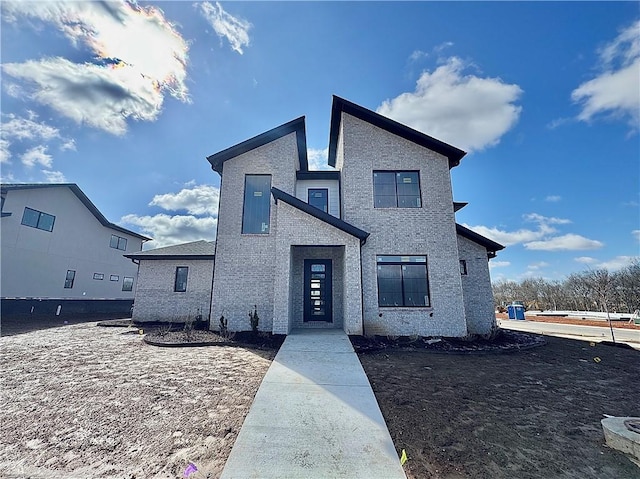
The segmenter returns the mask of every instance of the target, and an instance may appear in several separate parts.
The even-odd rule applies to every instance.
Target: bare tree
[[[589,270],[584,276],[586,283],[596,299],[602,311],[606,312],[608,321],[610,328],[613,342],[615,343],[615,339],[609,311],[609,307],[614,290],[614,278],[607,269],[599,269],[597,270]]]

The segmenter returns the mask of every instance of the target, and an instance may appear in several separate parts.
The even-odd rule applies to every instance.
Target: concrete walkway
[[[222,479],[275,478],[328,478],[405,479],[405,475],[369,382],[346,334],[339,330],[297,330],[287,337],[263,380],[222,473]]]

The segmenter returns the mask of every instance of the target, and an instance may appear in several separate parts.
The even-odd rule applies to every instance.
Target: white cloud
[[[4,19],[10,22],[19,22],[22,17],[31,17],[54,25],[76,45],[83,44],[90,48],[97,58],[94,63],[75,64],[64,58],[51,58],[3,65],[4,73],[25,82],[16,90],[74,120],[116,134],[122,134],[126,131],[128,119],[152,121],[159,115],[165,94],[169,94],[182,101],[188,101],[188,92],[185,82],[188,44],[165,18],[161,10],[152,6],[144,7],[129,2],[3,2]]]
[[[532,241],[524,244],[525,249],[533,250],[558,251],[569,250],[591,250],[601,248],[604,244],[601,242],[596,240],[592,240],[576,234],[567,234],[555,237],[539,241]]]
[[[633,261],[637,261],[640,257],[638,256],[618,256],[608,261],[602,262],[597,265],[598,268],[604,268],[613,271],[618,270],[630,265]]]
[[[508,261],[500,261],[493,260],[489,261],[489,266],[492,270],[494,268],[505,267],[509,266],[512,264]]]
[[[588,122],[600,114],[608,114],[617,118],[627,118],[634,131],[640,127],[640,90],[638,86],[638,79],[640,75],[640,19],[625,29],[611,42],[599,50],[601,74],[592,79],[583,83],[574,90],[571,95],[572,100],[580,105],[582,109],[578,116],[579,120]]]
[[[147,244],[149,248],[156,248],[186,242],[201,240],[211,240],[215,239],[217,219],[212,217],[206,217],[200,218],[190,215],[181,216],[181,215],[170,216],[165,214],[160,214],[152,216],[139,216],[132,213],[121,218],[121,222],[139,227],[143,232],[155,240]]]
[[[206,185],[193,185],[189,184],[192,188],[185,188],[177,193],[171,193],[156,195],[149,204],[151,206],[158,206],[169,211],[177,211],[184,210],[193,215],[208,215],[217,216],[218,212],[219,194],[219,188]]]
[[[546,232],[541,230],[536,231],[528,229],[521,229],[514,231],[507,231],[501,230],[495,227],[488,227],[480,225],[474,226],[470,226],[463,223],[464,226],[472,230],[505,246],[509,246],[520,243],[536,240],[544,236]]]
[[[249,46],[250,40],[248,32],[252,25],[246,20],[233,16],[226,12],[217,1],[214,6],[208,2],[204,2],[195,4],[196,8],[199,7],[204,17],[213,28],[220,39],[225,38],[229,41],[232,49],[240,54],[243,54],[243,47]]]
[[[557,202],[561,201],[562,197],[558,195],[548,195],[545,199],[546,202]]]
[[[640,241],[640,230],[633,230],[631,233],[634,237],[636,240]]]
[[[558,224],[570,224],[572,220],[554,217],[546,217],[542,215],[535,213],[523,214],[523,218],[527,221],[535,222],[541,225]]]
[[[529,270],[533,270],[535,271],[545,267],[549,265],[549,264],[543,261],[541,261],[539,262],[533,263],[527,266],[527,267]]]
[[[1,133],[4,138],[8,138],[16,140],[50,140],[56,138],[60,138],[60,134],[58,129],[44,123],[33,122],[33,118],[29,119],[18,117],[14,115],[8,115],[10,120],[2,123],[2,129]],[[33,117],[34,113],[29,111],[29,116]]]
[[[47,168],[51,168],[52,164],[52,157],[46,151],[47,147],[43,145],[38,145],[26,151],[20,158],[22,162],[26,167],[30,168],[34,166],[35,164],[39,164]]]
[[[596,259],[592,257],[584,256],[580,256],[582,257],[578,257],[574,258],[574,261],[584,264],[592,264],[597,262],[597,259]]]
[[[10,142],[4,139],[0,139],[0,163],[10,163],[11,154],[10,151],[9,146],[10,148]]]
[[[59,171],[45,170],[41,170],[44,175],[47,181],[45,182],[50,183],[65,183],[66,179],[63,173]]]
[[[428,57],[429,55],[428,53],[421,50],[414,50],[409,57],[409,60],[413,62],[420,60],[420,59]]]
[[[313,171],[322,170],[334,171],[336,170],[328,165],[328,148],[322,149],[316,149],[308,148],[308,162],[309,170],[315,170]]]
[[[477,76],[463,74],[466,66],[459,58],[451,57],[432,73],[424,71],[417,82],[415,91],[403,93],[392,99],[384,101],[378,108],[377,112],[462,149],[470,151],[479,150],[497,144],[502,136],[514,126],[523,108],[514,104],[523,92],[518,85],[505,83],[499,78],[481,78]]]

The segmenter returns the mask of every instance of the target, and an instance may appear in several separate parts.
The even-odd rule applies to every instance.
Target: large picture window
[[[380,307],[430,307],[430,300],[426,256],[396,256],[386,255],[377,257],[378,303]]]
[[[21,223],[23,225],[28,226],[50,232],[53,230],[55,220],[55,216],[32,209],[27,207],[25,207]]]
[[[186,292],[187,288],[188,267],[177,267],[176,270],[175,277],[174,292]]]
[[[415,171],[373,171],[374,197],[374,208],[421,208],[421,204],[419,172]]]
[[[245,184],[242,227],[242,234],[269,234],[270,222],[270,199],[271,179],[271,175],[245,175]]]

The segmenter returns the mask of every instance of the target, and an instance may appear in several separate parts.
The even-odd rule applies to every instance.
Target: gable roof
[[[505,248],[504,246],[469,229],[457,223],[456,224],[456,233],[480,245],[485,247],[487,249],[489,258],[492,258],[496,256],[496,252],[501,250]]]
[[[446,156],[449,160],[449,167],[452,168],[458,165],[460,161],[467,153],[455,147],[372,111],[334,95],[332,109],[329,142],[328,165],[335,167],[338,137],[342,115],[340,114],[344,112],[391,133],[412,142]]]
[[[124,228],[108,221],[104,216],[75,183],[52,183],[48,184],[44,183],[25,183],[23,184],[1,184],[0,188],[2,192],[16,190],[40,189],[65,187],[70,189],[76,196],[103,226],[142,239],[144,243],[153,239]]]
[[[346,222],[302,201],[299,199],[286,193],[278,188],[272,187],[271,192],[276,201],[281,200],[297,209],[302,211],[347,233],[360,239],[362,246],[370,234]]]
[[[308,166],[305,123],[305,116],[301,117],[279,126],[261,134],[207,157],[213,170],[222,175],[223,166],[224,162],[252,150],[269,143],[294,132],[296,133],[298,155],[301,171],[308,171]]]
[[[200,240],[198,241],[163,247],[136,253],[122,255],[131,259],[142,260],[194,259],[207,260],[214,259],[215,255],[215,241],[210,241]]]

